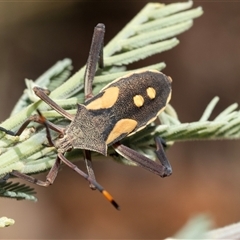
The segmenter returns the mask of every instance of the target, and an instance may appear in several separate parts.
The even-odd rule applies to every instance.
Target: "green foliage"
[[[163,125],[157,127],[156,132],[169,141],[174,141],[197,140],[203,139],[207,140],[228,139],[239,139],[240,135],[240,113],[237,109],[239,104],[235,103],[229,106],[214,119],[210,121],[209,118],[216,105],[220,98],[215,97],[209,104],[203,114],[199,121],[194,122],[190,123],[180,123],[177,118],[166,113],[166,112],[159,116],[160,119]],[[168,126],[164,130],[164,125]]]
[[[33,91],[33,87],[37,85],[38,86],[49,89],[51,91],[58,87],[60,85],[65,81],[67,80],[71,73],[72,68],[71,61],[70,59],[63,59],[65,60],[59,61],[52,67],[37,79],[33,82],[33,80],[27,79],[25,79],[25,81],[27,88],[24,92],[24,94],[22,95],[12,111],[11,115],[14,115],[22,109],[28,106],[32,101],[36,101],[38,100]]]
[[[24,184],[9,182],[5,181],[1,181],[0,184],[0,197],[13,198],[17,199],[18,200],[28,200],[37,201],[36,197],[32,196],[36,193],[33,188],[30,187]]]
[[[176,46],[180,42],[174,37],[192,27],[194,17],[198,17],[203,13],[200,7],[189,10],[192,6],[192,0],[184,3],[175,3],[167,5],[156,3],[148,3],[143,10],[117,34],[104,49],[104,69],[97,71],[94,81],[94,87],[93,92],[96,93],[104,86],[116,78],[122,76],[130,71],[126,69],[128,64],[161,52],[166,51]],[[41,111],[44,116],[54,122],[59,121],[63,124],[67,124],[59,114],[54,111],[47,105],[36,98],[32,91],[34,85],[48,88],[52,90],[50,97],[66,110],[73,114],[76,112],[76,102],[84,102],[83,91],[83,79],[85,67],[82,68],[76,73],[68,79],[72,68],[70,59],[65,59],[60,61],[41,76],[35,82],[26,79],[27,88],[13,110],[11,116],[1,124],[1,126],[14,132],[30,115],[34,114],[37,108]],[[43,146],[46,141],[46,131],[40,126],[36,129],[31,127],[25,130],[20,137],[13,137],[0,132],[0,179],[13,170],[28,174],[41,172],[50,168],[54,163],[56,150],[52,147]],[[151,147],[152,135],[157,134],[162,134],[167,141],[180,140],[184,138],[182,136],[177,138],[171,131],[172,124],[178,128],[178,135],[184,131],[188,133],[189,129],[185,128],[181,129],[181,125],[172,108],[168,106],[165,112],[160,117],[163,125],[159,126],[154,124],[137,134],[131,137],[132,143],[136,143],[135,148],[154,157]],[[3,181],[0,185],[0,196],[18,199],[22,199],[35,200],[33,189],[21,184]],[[164,62],[143,67],[145,69],[155,69],[161,71],[165,66]],[[118,161],[125,162],[124,159],[117,158]],[[130,138],[125,140],[128,146]],[[109,155],[113,153],[112,149],[109,149]],[[34,123],[32,126],[37,127]]]
[[[104,56],[105,68],[101,71],[97,72],[94,82],[94,93],[98,92],[102,87],[118,77],[119,77],[131,71],[126,70],[126,65],[140,59],[144,59],[149,56],[173,48],[179,41],[174,36],[186,30],[192,26],[192,19],[201,15],[203,10],[199,8],[188,10],[192,5],[192,1],[184,3],[177,3],[166,5],[155,3],[150,3],[128,24],[117,35],[104,49]],[[50,95],[52,99],[71,113],[75,112],[76,102],[83,102],[83,80],[84,68],[80,69],[77,73],[64,82],[69,75],[72,68],[70,60],[65,59],[56,64],[34,82],[27,81],[28,88],[14,109],[14,115],[2,123],[2,127],[13,131],[17,129],[26,118],[33,114],[36,108],[40,109],[45,116],[55,121],[63,118],[44,103],[35,98],[32,92],[32,87],[36,84],[44,87],[51,88],[53,82],[60,85]],[[45,130],[40,130],[36,132],[28,129],[19,137],[10,136],[0,133],[0,146],[2,153],[0,160],[0,176],[3,176],[14,169],[27,174],[39,172],[48,169],[52,166],[55,158],[55,148],[46,148],[43,144],[46,140]],[[170,114],[159,128],[154,129],[154,133],[161,133],[168,140],[167,128],[169,124],[164,124],[172,118]],[[164,62],[153,65],[144,67],[144,69],[155,69],[161,71],[165,66]],[[144,144],[140,142],[136,147],[138,148]],[[145,141],[145,145],[149,146],[150,142]],[[151,132],[147,132],[150,137]],[[136,139],[140,138],[137,134]],[[144,136],[141,132],[140,136]],[[163,127],[165,131],[161,130]]]
[[[181,123],[175,111],[171,105],[168,105],[163,113],[161,113],[158,117],[161,122],[161,126],[155,122],[148,126],[140,132],[123,140],[124,143],[139,152],[153,159],[155,159],[153,136],[160,136],[166,141],[168,146],[170,146],[175,142],[179,141],[198,140],[207,140],[230,139],[240,139],[240,111],[235,109],[239,106],[236,103],[229,106],[216,117],[212,120],[209,119],[219,99],[218,97],[214,97],[212,101],[209,103],[201,117],[199,121],[188,123]],[[136,165],[118,155],[112,155],[115,160],[122,162],[129,165]]]

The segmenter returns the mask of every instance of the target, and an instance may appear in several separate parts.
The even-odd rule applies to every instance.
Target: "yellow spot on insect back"
[[[137,121],[130,119],[122,119],[117,122],[112,130],[109,135],[106,141],[106,144],[108,144],[112,142],[116,139],[121,135],[123,134],[127,134],[133,131],[137,125]]]
[[[87,105],[86,106],[87,109],[91,110],[104,109],[109,108],[113,106],[117,100],[119,95],[119,88],[117,87],[111,87],[104,90],[104,94],[100,97],[91,102]]]
[[[156,92],[154,88],[150,87],[148,87],[147,90],[147,94],[150,99],[154,99],[156,95]]]
[[[140,95],[135,95],[133,98],[134,103],[137,107],[141,107],[144,103],[144,98]]]

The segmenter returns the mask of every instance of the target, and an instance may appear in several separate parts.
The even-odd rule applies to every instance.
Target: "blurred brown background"
[[[59,175],[54,185],[49,188],[36,187],[37,191],[38,203],[0,199],[0,216],[10,216],[17,221],[14,226],[1,230],[0,239],[33,239],[37,238],[48,239],[60,238],[65,239],[75,238],[130,239],[158,239],[173,235],[186,221],[190,217],[198,213],[209,213],[215,221],[215,225],[220,227],[240,220],[240,141],[210,141],[208,142],[198,142],[176,143],[167,153],[174,171],[170,178],[162,179],[142,169],[120,165],[108,159],[94,164],[98,181],[110,191],[121,206],[121,212],[115,211],[99,193],[91,191],[85,181],[66,167]],[[24,89],[24,77],[35,79],[57,61],[66,57],[73,59],[75,71],[85,64],[94,26],[99,22],[106,23],[106,43],[134,16],[143,8],[147,1],[114,1],[47,2],[30,2],[0,3],[0,120],[3,121],[7,116]],[[201,17],[195,20],[193,28],[179,36],[180,44],[172,50],[139,63],[142,66],[162,61],[168,63],[164,72],[173,78],[173,95],[171,103],[177,111],[182,122],[188,122],[198,120],[207,104],[216,94],[221,98],[214,113],[215,115],[234,102],[240,102],[239,92],[240,80],[240,1],[195,1],[194,6],[202,6],[205,14]],[[84,169],[84,164],[80,162],[78,166]],[[173,1],[163,1],[168,4]]]

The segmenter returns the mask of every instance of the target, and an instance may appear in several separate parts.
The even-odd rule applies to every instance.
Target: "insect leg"
[[[172,174],[172,169],[170,163],[167,158],[164,150],[164,146],[166,146],[166,142],[161,138],[159,137],[155,137],[156,148],[155,152],[158,158],[162,165],[166,167],[167,171],[166,176],[168,176]]]
[[[38,122],[44,125],[46,129],[46,136],[48,140],[50,146],[54,146],[54,144],[50,133],[50,129],[51,129],[63,135],[64,133],[64,128],[62,128],[54,124],[49,121],[47,121],[47,119],[43,116],[39,110],[36,111],[38,112],[40,121]]]
[[[71,122],[74,118],[74,116],[70,114],[61,107],[56,103],[46,94],[46,90],[43,89],[39,87],[34,87],[33,89],[36,95],[43,101],[47,104],[53,109],[63,116],[70,120]]]
[[[95,174],[93,169],[91,155],[91,151],[87,150],[85,150],[83,151],[84,157],[84,159],[86,166],[89,177],[95,181],[96,181]],[[93,190],[97,189],[96,188],[93,184],[90,183],[89,187]]]
[[[27,175],[15,170],[13,170],[10,174],[14,176],[29,182],[40,186],[47,187],[53,183],[58,173],[61,162],[61,159],[57,157],[57,158],[54,164],[50,170],[46,177],[46,180],[44,181],[37,179],[31,176]]]
[[[6,175],[1,178],[0,179],[0,183],[1,183],[5,182],[9,179],[10,175],[8,172]]]
[[[99,23],[95,28],[94,31],[91,45],[87,62],[86,67],[84,78],[84,86],[85,102],[93,97],[92,90],[92,85],[96,70],[97,66],[97,62],[98,63],[100,68],[103,68],[103,47],[105,28],[104,24]],[[95,176],[92,164],[91,156],[91,152],[88,150],[84,150],[84,159],[87,169],[89,177],[94,180],[96,179]],[[96,189],[94,185],[90,183],[90,188],[94,190],[95,189]]]
[[[52,123],[46,120],[39,110],[37,110],[38,114],[39,115],[33,115],[28,118],[22,125],[16,133],[13,132],[4,128],[0,127],[0,130],[10,135],[17,136],[21,135],[21,134],[28,125],[30,122],[34,122],[39,123],[44,125],[46,129],[46,133],[50,146],[54,146],[54,144],[51,138],[50,132],[49,128],[61,134],[63,134],[63,129]],[[15,170],[13,170],[10,174],[17,177],[32,183],[34,183],[38,185],[47,187],[48,186],[53,183],[57,175],[61,161],[58,157],[50,170],[46,178],[46,181],[39,180],[31,176],[29,176],[25,174]]]
[[[132,149],[119,143],[114,144],[113,146],[117,153],[118,153],[127,159],[134,162],[139,166],[140,166],[149,171],[162,177],[164,177],[168,176],[172,174],[172,169],[170,164],[166,157],[165,153],[162,146],[161,141],[158,137],[154,140],[156,141],[157,150],[155,151],[159,160],[161,164],[158,163],[152,160]]]
[[[58,156],[55,163],[48,174],[45,182],[39,181],[35,183],[42,186],[46,186],[42,184],[51,184],[52,184],[56,177],[58,172],[61,161],[65,163],[68,166],[79,174],[83,177],[88,181],[90,182],[91,186],[93,186],[94,189],[98,189],[112,204],[115,208],[119,210],[119,206],[118,205],[114,200],[110,194],[100,185],[93,179],[90,176],[90,174],[88,175],[82,171],[75,165],[73,163],[66,159],[62,153],[58,153]],[[40,117],[42,117],[43,124],[45,125],[47,134],[47,137],[50,145],[54,145],[53,141],[52,141],[48,124],[46,121],[46,119],[42,116],[40,112],[39,113]],[[90,158],[91,160],[91,155],[86,155],[86,158]],[[28,182],[30,177],[31,179],[31,176],[26,176],[29,178],[25,180],[28,180]],[[91,153],[90,150],[89,153]]]
[[[100,23],[95,27],[94,31],[91,45],[86,67],[84,78],[84,86],[85,100],[89,99],[93,96],[92,93],[92,85],[96,70],[97,66],[97,63],[99,63],[99,67],[103,69],[103,48],[105,29],[105,25],[101,23]]]
[[[53,183],[55,179],[57,176],[61,162],[61,160],[58,156],[54,164],[47,175],[45,181],[39,180],[31,176],[29,176],[18,171],[14,170],[10,173],[12,175],[22,179],[38,185],[46,187]],[[58,132],[63,134],[62,129],[48,121],[46,119],[41,113],[39,110],[37,110],[38,114],[37,122],[42,124],[44,125],[46,129],[46,133],[48,141],[50,146],[54,146],[53,140],[52,140],[50,132],[50,128]]]
[[[61,153],[59,153],[58,156],[62,161],[63,162],[73,170],[75,171],[85,179],[93,185],[95,186],[95,188],[101,192],[107,200],[111,202],[111,203],[115,208],[119,210],[119,206],[115,201],[111,195],[99,184],[94,180],[89,177],[89,175],[88,175],[81,170],[75,165],[71,162],[65,158],[65,156]]]
[[[63,128],[59,127],[56,125],[48,121],[44,118],[43,117],[39,111],[37,110],[39,114],[39,115],[36,114],[29,117],[21,126],[16,132],[14,132],[10,130],[8,130],[2,127],[0,127],[0,131],[4,132],[9,135],[16,136],[20,136],[22,133],[31,122],[35,122],[41,124],[47,124],[49,128],[57,132],[62,133],[63,133]]]

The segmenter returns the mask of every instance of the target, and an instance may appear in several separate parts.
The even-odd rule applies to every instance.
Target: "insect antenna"
[[[92,179],[85,173],[82,171],[75,165],[67,159],[65,157],[63,154],[59,153],[58,156],[63,162],[73,170],[77,172],[80,175],[86,180],[96,187],[97,190],[102,193],[105,198],[118,210],[120,210],[120,208],[119,206],[108,191],[107,191],[98,183]]]
[[[96,189],[100,191],[107,200],[118,210],[120,210],[119,206],[108,191],[105,190],[101,185],[91,178],[85,173],[81,170],[75,165],[66,158],[62,153],[58,153],[58,158],[73,170],[75,171],[81,176],[93,185]],[[36,111],[38,112],[40,119],[41,123],[45,126],[48,140],[50,145],[53,146],[54,146],[54,144],[51,138],[49,127],[49,123],[39,110]]]

